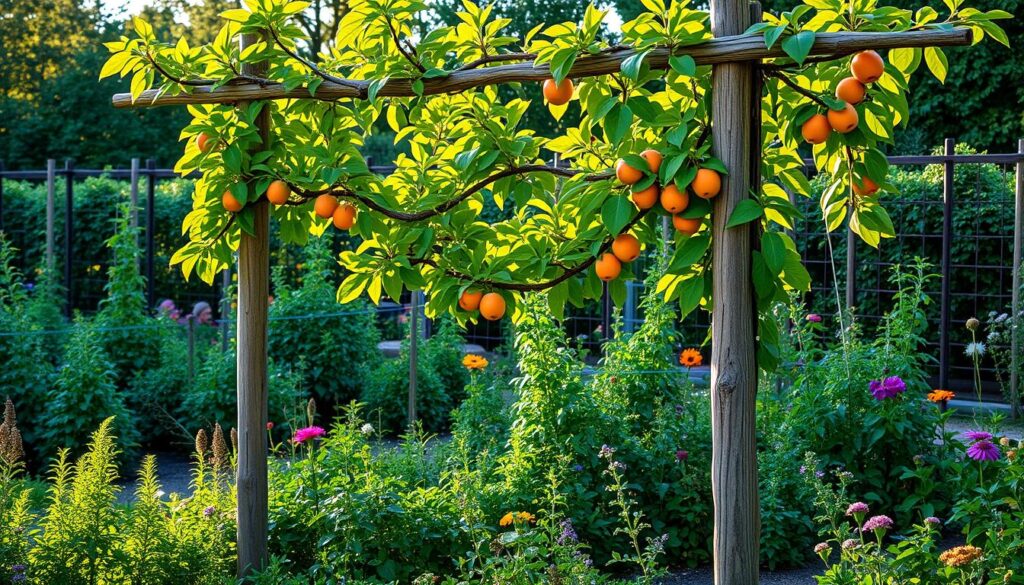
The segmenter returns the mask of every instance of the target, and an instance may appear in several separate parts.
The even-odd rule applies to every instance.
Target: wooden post
[[[266,566],[268,554],[267,544],[268,530],[268,455],[266,426],[268,405],[267,340],[269,283],[269,207],[265,198],[249,205],[245,212],[253,214],[253,234],[242,231],[238,254],[237,365],[238,438],[237,477],[237,533],[238,577],[243,577]],[[269,139],[269,102],[256,120],[265,147]],[[266,71],[266,64],[242,64],[242,74],[263,76]],[[259,41],[258,35],[244,34],[241,38],[241,51]]]
[[[55,268],[55,187],[56,161],[53,159],[47,159],[47,189],[46,212],[46,265],[49,279],[54,277],[53,272]]]
[[[755,428],[755,406],[757,383],[757,367],[755,353],[756,318],[751,266],[752,248],[751,226],[746,225],[725,229],[728,218],[737,205],[748,197],[759,162],[754,159],[753,143],[761,143],[752,123],[754,108],[760,108],[760,95],[755,95],[754,65],[750,62],[716,64],[713,69],[711,114],[714,149],[729,171],[713,206],[713,293],[711,366],[712,466],[711,474],[714,509],[714,584],[719,585],[756,585],[759,577],[759,514]],[[710,0],[711,31],[715,37],[742,34],[752,23],[752,9],[746,0]]]
[[[943,164],[943,220],[941,262],[940,319],[939,343],[940,347],[939,366],[939,387],[943,389],[949,389],[950,349],[949,332],[951,320],[950,312],[951,252],[953,224],[954,198],[954,164],[951,157],[955,154],[955,140],[947,137],[944,142],[944,153],[946,158]]]
[[[1021,334],[1020,301],[1022,251],[1022,238],[1024,238],[1024,160],[1019,160],[1016,165],[1015,205],[1014,224],[1011,317],[1011,353],[1010,386],[1011,416],[1015,420],[1021,415],[1019,387],[1018,389],[1020,361],[1018,355],[1020,348],[1019,338]],[[1024,139],[1020,139],[1018,143],[1018,153],[1024,156]]]

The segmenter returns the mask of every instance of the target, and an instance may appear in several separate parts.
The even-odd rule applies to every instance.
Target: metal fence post
[[[3,161],[0,161],[0,230],[4,230],[3,209],[3,180],[5,168]]]
[[[1019,374],[1019,355],[1020,347],[1019,340],[1021,324],[1020,311],[1021,266],[1022,258],[1022,241],[1024,229],[1024,160],[1019,160],[1016,164],[1016,173],[1014,219],[1013,257],[1011,315],[1011,351],[1010,384],[1011,418],[1016,419],[1020,416]],[[1018,153],[1024,156],[1024,139],[1020,139],[1018,143]]]
[[[56,161],[53,159],[47,159],[47,189],[46,212],[46,265],[48,274],[47,278],[53,278],[53,272],[55,268],[55,187]]]
[[[146,291],[147,307],[152,309],[155,303],[154,262],[155,201],[155,192],[156,172],[155,159],[146,159],[146,167],[148,176],[147,189],[146,218]]]
[[[410,365],[409,376],[408,409],[408,421],[410,429],[417,420],[416,409],[417,373],[418,357],[418,344],[419,336],[417,330],[420,300],[420,291],[412,291],[411,296],[409,356]]]
[[[66,312],[68,317],[72,317],[74,298],[73,265],[74,251],[73,247],[74,229],[73,205],[74,164],[71,159],[66,159],[64,172],[66,177],[65,194],[65,210],[64,241],[65,254],[64,277],[67,302]]]
[[[954,199],[954,175],[955,167],[952,157],[955,153],[955,140],[947,137],[944,142],[943,183],[943,219],[941,271],[942,275],[940,299],[940,356],[939,387],[948,390],[950,342],[949,338],[950,322],[951,250],[953,223]]]
[[[195,373],[194,366],[195,340],[195,320],[194,316],[190,315],[187,320],[187,341],[188,355],[187,359],[188,375],[188,380],[193,381]]]
[[[138,217],[138,184],[140,163],[140,159],[136,158],[132,158],[130,172],[130,210],[131,224],[132,228],[138,228],[139,224]],[[136,244],[138,244],[137,233],[136,231]]]

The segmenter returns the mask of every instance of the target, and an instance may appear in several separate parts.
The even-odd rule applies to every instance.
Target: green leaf
[[[943,51],[935,47],[926,47],[924,50],[924,55],[927,66],[934,76],[942,83],[944,83],[948,69],[948,61]]]
[[[906,75],[913,73],[919,65],[921,57],[921,48],[897,48],[889,51],[888,56],[890,63],[900,71]]]
[[[689,55],[679,55],[670,57],[669,64],[672,69],[682,75],[692,77],[696,75],[696,64],[693,58]]]
[[[650,49],[643,51],[641,51],[622,61],[620,69],[625,76],[634,81],[638,79],[643,65],[643,61],[650,52]]]
[[[698,307],[704,292],[704,277],[700,275],[695,277],[683,280],[678,287],[679,291],[679,304],[681,313],[680,317],[684,317]]]
[[[785,53],[791,57],[796,63],[802,64],[807,57],[814,43],[815,35],[814,31],[801,31],[787,38],[782,43],[782,47]]]
[[[611,143],[619,144],[629,131],[633,122],[633,114],[629,107],[618,102],[610,111],[604,120],[604,127],[606,136]]]
[[[779,25],[767,30],[764,35],[765,46],[770,49],[786,30],[786,25]]]
[[[602,222],[611,235],[618,235],[633,216],[634,206],[629,198],[621,196],[613,195],[606,200],[602,207],[601,212]]]
[[[702,259],[709,247],[710,243],[710,237],[706,232],[688,237],[677,249],[673,256],[668,272],[678,274],[692,266]]]
[[[763,216],[763,210],[759,203],[752,199],[743,199],[735,207],[725,227],[730,228],[738,226],[756,220]]]

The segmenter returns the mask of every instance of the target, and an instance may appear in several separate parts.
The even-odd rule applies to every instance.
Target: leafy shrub
[[[80,316],[73,325],[60,369],[47,395],[45,413],[40,420],[27,422],[32,426],[40,427],[38,440],[41,456],[47,458],[55,456],[60,449],[74,449],[80,445],[81,438],[87,435],[109,417],[114,419],[112,428],[117,431],[127,449],[134,449],[138,444],[138,431],[122,395],[116,387],[114,367],[101,344],[95,323]]]
[[[407,340],[402,343],[399,358],[384,360],[372,374],[362,394],[362,400],[366,405],[368,418],[376,422],[382,431],[399,432],[408,427],[408,395],[410,383],[410,360]],[[421,356],[417,361],[416,396],[416,406],[417,418],[428,431],[435,432],[448,429],[450,414],[454,406],[435,365]]]
[[[331,281],[330,251],[316,238],[306,246],[307,256],[300,285],[294,288],[286,282],[281,269],[275,270],[274,287],[275,298],[270,308],[269,352],[283,364],[302,358],[301,378],[303,387],[308,389],[317,402],[329,408],[333,405],[343,405],[359,397],[360,390],[368,383],[370,370],[379,358],[378,348],[379,334],[375,325],[375,311],[365,300],[339,306],[334,285]]]
[[[466,395],[466,385],[469,381],[469,372],[463,365],[464,352],[463,348],[465,341],[455,320],[449,316],[444,316],[434,322],[434,329],[423,347],[420,358],[433,366],[442,382],[447,396],[453,406],[462,402]]]

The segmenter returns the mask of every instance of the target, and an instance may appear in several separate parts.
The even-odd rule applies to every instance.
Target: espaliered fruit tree
[[[758,581],[758,513],[754,415],[757,369],[776,366],[778,332],[766,311],[790,290],[807,290],[810,281],[792,240],[784,233],[799,215],[788,194],[811,195],[797,147],[809,141],[817,168],[831,179],[819,202],[829,231],[846,225],[872,246],[895,233],[881,197],[893,191],[881,147],[908,118],[907,82],[922,63],[941,80],[947,72],[942,46],[967,45],[989,36],[1005,44],[1006,36],[994,21],[1011,16],[1003,11],[983,12],[946,0],[946,13],[877,6],[874,0],[812,0],[778,17],[742,0],[712,0],[709,13],[677,0],[641,0],[647,11],[612,33],[603,12],[590,5],[581,23],[540,24],[521,39],[504,34],[508,21],[467,0],[454,27],[442,26],[422,0],[351,0],[333,45],[316,57],[303,57],[304,33],[293,19],[308,3],[282,0],[246,0],[244,8],[223,12],[225,24],[213,43],[193,48],[185,39],[166,44],[142,19],[133,19],[130,35],[107,45],[112,54],[100,75],[130,77],[130,93],[113,96],[117,108],[186,104],[194,119],[181,133],[186,146],[175,170],[201,173],[184,227],[188,240],[171,261],[208,282],[236,258],[239,266],[238,393],[239,408],[238,545],[240,575],[266,563],[266,333],[269,220],[277,221],[284,241],[300,244],[333,228],[359,236],[361,245],[338,259],[347,274],[337,292],[340,302],[424,291],[428,316],[449,312],[460,320],[518,318],[519,296],[542,291],[556,316],[607,291],[617,304],[623,301],[632,260],[662,235],[661,218],[670,217],[675,230],[672,264],[655,291],[687,312],[711,310],[715,581],[719,584],[749,585]],[[554,118],[578,109],[580,122],[559,136],[541,137],[520,125],[529,103],[497,89],[496,85],[538,84]],[[382,117],[407,147],[387,177],[373,174],[358,149]],[[507,211],[507,219],[488,224],[480,216],[486,200]],[[544,163],[556,153],[568,168]]]

